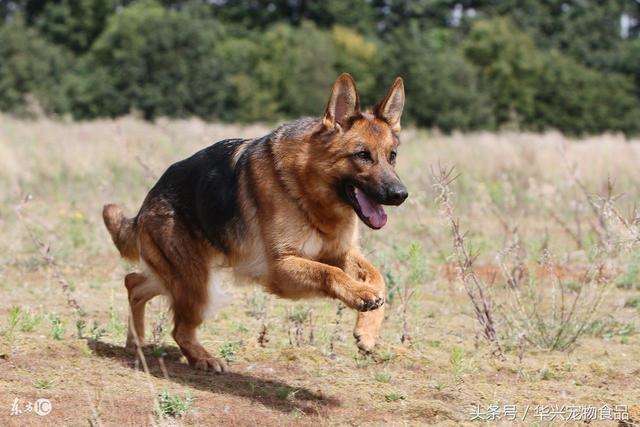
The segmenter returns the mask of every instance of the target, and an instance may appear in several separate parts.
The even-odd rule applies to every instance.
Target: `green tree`
[[[46,2],[43,8],[34,19],[35,27],[51,42],[62,45],[76,53],[82,53],[88,50],[92,44],[105,28],[108,18],[115,12],[118,0],[62,0],[54,2]]]
[[[384,62],[391,68],[382,80],[386,86],[395,74],[404,77],[406,90],[409,95],[405,109],[406,118],[420,126],[437,127],[447,132],[457,129],[465,130],[481,128],[492,128],[494,124],[492,103],[489,97],[479,89],[477,78],[477,72],[471,64],[467,62],[459,50],[451,46],[453,34],[446,30],[435,30],[428,32],[422,32],[415,25],[405,29],[398,29],[390,37]]]
[[[9,23],[0,27],[0,94],[0,110],[21,113],[28,113],[30,108],[28,96],[32,95],[41,108],[47,113],[63,113],[67,110],[66,100],[61,85],[62,81],[70,66],[70,55],[62,49],[47,42],[34,30],[25,26],[20,18],[17,17]]]
[[[264,88],[273,88],[274,99],[279,100],[279,110],[284,116],[313,115],[319,115],[328,97],[327,92],[335,78],[334,66],[335,62],[335,53],[330,36],[316,27],[313,23],[305,21],[299,28],[283,25],[276,25],[265,33],[261,39],[261,57],[256,70],[256,77]]]
[[[453,17],[455,8],[466,6],[471,2],[467,0],[373,0],[373,4],[375,8],[378,18],[378,26],[383,37],[387,32],[397,28],[405,28],[410,25],[416,26],[421,30],[428,30],[438,28],[448,28],[453,25]]]
[[[480,82],[483,89],[490,93],[493,101],[495,122],[500,125],[510,122],[520,126],[523,117],[530,116],[535,108],[535,83],[541,67],[540,56],[532,40],[527,34],[520,31],[508,20],[504,18],[496,18],[489,20],[479,20],[474,24],[468,37],[464,43],[465,56],[480,69]]]
[[[272,120],[278,116],[279,103],[275,95],[275,87],[271,87],[262,80],[257,80],[256,75],[263,53],[258,37],[229,37],[221,41],[216,49],[220,57],[224,58],[221,74],[222,78],[219,86],[220,96],[223,101],[220,116],[223,120],[247,122],[258,120]]]
[[[280,0],[222,0],[220,1],[212,2],[215,15],[224,21],[233,22],[250,29],[259,28],[264,29],[278,23],[290,24],[296,26],[300,25],[305,21],[313,21],[319,28],[330,28],[337,24],[354,29],[361,33],[372,34],[376,32],[378,12],[370,0],[355,0],[351,1],[339,0],[314,0],[302,1]]]
[[[566,133],[579,135],[600,133],[608,131],[615,131],[634,134],[640,131],[640,103],[634,95],[634,87],[631,79],[621,74],[600,72],[586,67],[575,60],[559,52],[552,52],[545,56],[537,84],[535,110],[531,116],[527,118],[527,126],[536,130],[554,128]]]
[[[640,4],[634,1],[620,0],[552,0],[548,1],[526,0],[513,0],[491,1],[477,1],[476,9],[482,17],[504,17],[513,22],[517,28],[532,35],[537,46],[543,49],[556,49],[572,56],[580,62],[601,69],[610,69],[617,60],[622,36],[621,20],[623,13],[635,18],[640,10]],[[635,26],[629,29],[633,35]]]
[[[68,80],[72,101],[72,109],[75,117],[93,117],[103,115],[117,116],[135,110],[141,111],[146,119],[150,119],[159,115],[184,116],[195,114],[205,117],[213,116],[221,101],[218,97],[218,83],[221,69],[215,48],[217,41],[222,35],[222,28],[216,21],[195,19],[189,13],[169,10],[152,1],[138,1],[111,17],[105,30],[95,42],[75,75]]]
[[[344,26],[335,26],[331,31],[331,37],[335,54],[334,71],[335,76],[347,71],[355,78],[362,105],[372,105],[381,95],[378,91],[380,87],[377,77],[377,71],[383,67],[383,53],[378,42],[370,38],[366,38],[360,34]],[[388,80],[387,84],[393,80]]]
[[[615,70],[632,78],[635,84],[635,94],[638,99],[640,99],[640,38],[635,38],[626,41],[621,47],[620,61],[615,65]]]
[[[358,80],[358,86],[363,93],[370,93],[376,83],[371,71],[378,63],[377,46],[353,31],[338,26],[330,33],[319,29],[311,22],[305,21],[299,26],[280,24],[271,27],[259,36],[254,34],[248,37],[228,37],[218,48],[219,57],[224,58],[224,83],[221,89],[225,94],[225,114],[229,120],[237,119],[243,121],[267,120],[304,115],[319,115],[327,100],[330,85],[339,72],[351,72]]]

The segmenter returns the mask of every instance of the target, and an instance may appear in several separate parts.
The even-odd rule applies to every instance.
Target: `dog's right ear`
[[[343,128],[350,117],[359,112],[359,98],[354,79],[347,73],[343,73],[336,80],[332,87],[332,93],[327,105],[323,119],[323,125],[328,129],[334,129],[338,125]]]

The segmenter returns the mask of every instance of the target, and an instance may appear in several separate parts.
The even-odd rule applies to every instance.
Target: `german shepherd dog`
[[[388,219],[382,205],[400,205],[409,195],[394,169],[399,142],[400,120],[405,98],[402,78],[397,78],[384,98],[371,111],[361,111],[354,79],[343,73],[334,83],[323,118],[304,118],[281,126],[267,136],[255,139],[231,139],[220,141],[169,167],[151,190],[134,218],[126,218],[119,206],[110,203],[103,208],[104,222],[121,256],[132,261],[140,261],[142,271],[128,274],[124,280],[130,306],[129,332],[126,344],[127,350],[135,350],[143,344],[145,303],[159,294],[169,298],[174,317],[173,337],[190,364],[197,369],[221,372],[226,369],[223,361],[212,356],[196,339],[196,329],[203,321],[209,307],[218,303],[217,273],[229,268],[235,278],[261,284],[269,293],[292,299],[321,296],[335,298],[359,312],[354,334],[358,347],[367,353],[374,347],[383,318],[386,284],[377,269],[363,257],[358,248],[358,218],[372,229],[381,229]]]

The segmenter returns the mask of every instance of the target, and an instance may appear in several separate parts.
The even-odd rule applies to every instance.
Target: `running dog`
[[[196,331],[210,308],[218,303],[217,272],[229,268],[235,278],[261,284],[268,292],[284,298],[295,299],[323,296],[337,299],[359,312],[354,334],[358,347],[367,353],[374,347],[384,315],[385,285],[382,275],[360,252],[358,246],[358,219],[374,230],[382,228],[388,220],[383,205],[401,205],[409,194],[394,170],[399,143],[400,121],[405,99],[403,80],[397,78],[384,98],[371,110],[361,111],[355,82],[349,74],[341,74],[334,84],[323,118],[303,118],[281,126],[266,136],[255,139],[231,139],[220,141],[169,167],[151,190],[134,218],[126,218],[119,206],[110,203],[103,208],[104,222],[121,256],[141,264],[141,270],[127,275],[124,281],[130,305],[129,333],[126,348],[133,351],[143,344],[145,304],[154,296],[165,295],[169,299],[174,317],[173,337],[191,366],[222,373],[226,368],[222,360],[212,356],[197,340]]]

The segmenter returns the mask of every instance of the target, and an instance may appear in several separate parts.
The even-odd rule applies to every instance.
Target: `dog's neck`
[[[357,225],[357,216],[351,207],[346,204],[341,200],[332,184],[326,181],[326,177],[309,166],[310,159],[309,146],[312,135],[316,133],[321,129],[322,123],[320,119],[301,119],[297,121],[283,125],[275,131],[270,141],[273,150],[278,153],[277,159],[275,166],[278,178],[286,192],[298,205],[308,218],[312,226],[324,234],[330,236],[337,236],[352,231]]]

